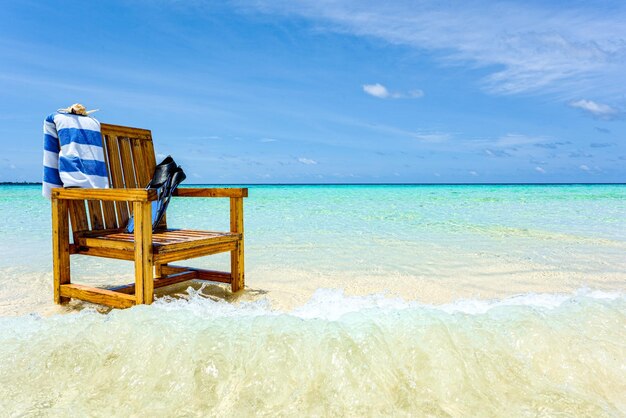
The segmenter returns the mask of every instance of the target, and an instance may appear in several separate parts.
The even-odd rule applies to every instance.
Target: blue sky
[[[94,115],[101,121],[151,129],[159,156],[171,154],[184,166],[191,183],[544,182],[624,182],[626,178],[626,5],[620,1],[481,2],[413,1],[256,1],[250,2],[170,1],[46,2],[24,1],[4,3],[0,12],[0,124],[0,181],[40,181],[42,146],[41,123],[48,113],[76,102],[102,110]]]

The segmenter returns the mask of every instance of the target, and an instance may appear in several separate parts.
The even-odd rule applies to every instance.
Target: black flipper
[[[156,218],[153,215],[153,231],[157,227],[160,222],[166,211],[170,201],[173,193],[180,183],[186,179],[186,175],[182,169],[182,167],[178,167],[165,186],[164,196],[160,200],[161,205],[158,208],[158,212]]]
[[[176,171],[177,165],[171,156],[167,156],[164,160],[155,167],[155,170],[152,178],[146,187],[147,189],[154,188],[159,188],[163,186],[167,181],[170,176]]]
[[[154,229],[162,217],[165,210],[163,207],[164,205],[164,200],[167,196],[167,192],[172,178],[179,168],[171,156],[167,156],[164,160],[155,167],[154,175],[146,187],[146,189],[156,189],[157,191],[158,200],[153,202],[152,203],[152,213],[153,229]],[[126,232],[130,233],[134,232],[134,218],[132,215],[128,221],[126,228]],[[158,221],[155,220],[160,212]]]

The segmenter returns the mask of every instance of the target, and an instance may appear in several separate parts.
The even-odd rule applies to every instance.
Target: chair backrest
[[[156,164],[154,149],[150,130],[113,125],[102,123],[101,130],[110,188],[144,188],[149,182],[154,172]],[[124,228],[134,208],[125,202],[108,202],[97,200],[89,200],[87,201],[75,201],[70,207],[70,217],[74,236],[89,231]]]

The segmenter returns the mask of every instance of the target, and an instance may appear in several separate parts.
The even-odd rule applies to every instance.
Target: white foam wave
[[[307,303],[290,311],[283,311],[272,309],[271,302],[267,299],[237,304],[232,304],[225,301],[208,298],[202,293],[202,288],[197,290],[190,286],[187,290],[188,297],[175,299],[168,297],[159,298],[153,306],[166,310],[184,310],[197,315],[214,317],[233,316],[288,315],[304,319],[338,320],[346,315],[368,310],[376,310],[380,312],[398,311],[407,309],[440,312],[455,314],[481,315],[498,308],[511,307],[528,307],[532,309],[555,309],[566,303],[575,303],[583,299],[598,300],[607,300],[624,299],[626,295],[620,292],[608,292],[583,288],[572,294],[554,294],[532,293],[518,295],[498,300],[461,299],[452,303],[437,305],[425,304],[400,298],[389,297],[383,293],[360,296],[350,296],[340,289],[317,289]],[[146,307],[137,307],[136,309],[149,309]]]
[[[467,300],[436,307],[382,295],[347,296],[340,290],[320,289],[307,304],[288,312],[272,309],[268,301],[234,304],[208,298],[199,290],[191,288],[186,299],[161,298],[153,305],[113,311],[105,316],[92,309],[71,315],[0,318],[0,383],[0,407],[11,416],[146,416],[529,416],[624,416],[624,369],[626,305],[622,294],[581,290],[571,295],[529,294],[493,301]]]

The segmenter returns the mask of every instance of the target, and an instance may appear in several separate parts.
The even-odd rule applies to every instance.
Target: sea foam
[[[35,315],[0,319],[0,409],[10,414],[114,416],[142,415],[209,416],[378,416],[528,416],[565,414],[579,416],[619,416],[625,414],[626,300],[622,294],[583,290],[572,295],[528,294],[495,301],[466,300],[438,307],[378,295],[349,297],[336,290],[319,290],[307,304],[287,312],[272,310],[267,300],[235,305],[203,297],[202,292],[191,288],[187,299],[162,298],[151,306],[140,306],[103,315],[90,308],[76,314],[42,317]]]

